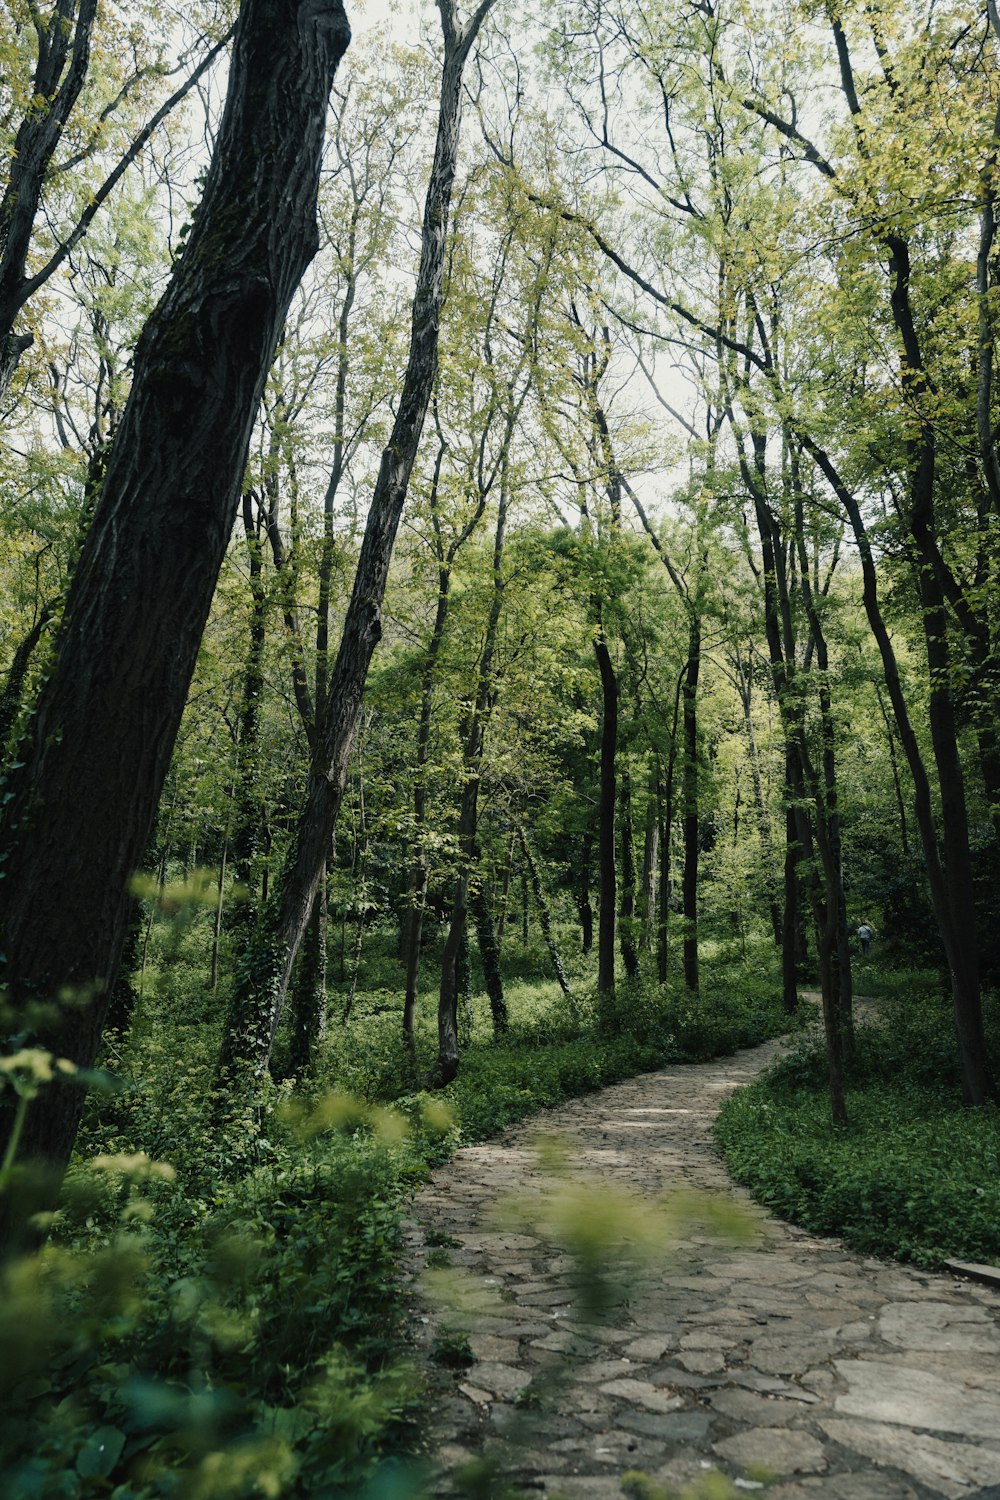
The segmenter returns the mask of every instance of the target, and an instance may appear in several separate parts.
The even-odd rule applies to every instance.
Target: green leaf
[[[125,1434],[116,1428],[106,1426],[97,1429],[86,1442],[77,1457],[76,1469],[83,1478],[107,1478],[111,1473],[120,1456],[126,1440]]]

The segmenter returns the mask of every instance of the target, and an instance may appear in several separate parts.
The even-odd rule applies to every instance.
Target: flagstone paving
[[[412,1268],[447,1263],[441,1281],[465,1280],[461,1312],[425,1302],[421,1337],[426,1355],[450,1346],[456,1325],[466,1332],[473,1362],[444,1380],[434,1439],[440,1494],[449,1493],[449,1472],[472,1456],[493,1456],[527,1492],[570,1500],[620,1500],[622,1475],[639,1470],[661,1486],[681,1488],[714,1469],[748,1492],[766,1487],[770,1500],[960,1500],[1000,1500],[1000,1289],[947,1274],[930,1274],[860,1256],[763,1213],[731,1182],[713,1149],[711,1125],[722,1098],[757,1075],[779,1052],[781,1043],[769,1043],[736,1057],[664,1069],[566,1104],[486,1145],[464,1148],[418,1193],[411,1239]],[[574,1282],[575,1261],[537,1230],[557,1185],[533,1144],[541,1129],[563,1141],[573,1170],[594,1185],[594,1217],[615,1213],[606,1191],[653,1197],[680,1187],[734,1199],[752,1216],[755,1238],[743,1244],[719,1242],[702,1218],[689,1218],[622,1304],[599,1322],[583,1317]],[[521,1204],[518,1223],[500,1210],[511,1196]]]

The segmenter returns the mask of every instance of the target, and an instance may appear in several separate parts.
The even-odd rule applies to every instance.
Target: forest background
[[[1000,829],[997,627],[996,179],[1000,118],[997,14],[974,3],[674,3],[440,4],[405,36],[366,26],[351,43],[340,4],[133,5],[8,2],[0,16],[0,385],[2,440],[0,913],[8,1010],[0,1201],[8,1280],[5,1432],[16,1494],[355,1493],[386,1447],[408,1446],[420,1394],[400,1368],[399,1204],[428,1161],[537,1107],[670,1058],[705,1056],[799,1024],[803,983],[820,991],[823,1038],[727,1112],[722,1136],[734,1168],[786,1214],[922,1262],[997,1256],[996,899]],[[880,1024],[854,1028],[858,965],[863,993],[881,997]],[[862,921],[877,933],[870,960],[853,941]]]

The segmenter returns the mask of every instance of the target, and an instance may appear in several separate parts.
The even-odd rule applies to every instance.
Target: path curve
[[[713,1149],[711,1126],[723,1097],[758,1075],[783,1047],[775,1041],[733,1057],[646,1074],[556,1108],[485,1145],[462,1148],[417,1196],[411,1236],[412,1269],[437,1262],[461,1268],[475,1290],[463,1318],[475,1363],[445,1380],[432,1447],[441,1465],[439,1491],[448,1493],[447,1471],[472,1456],[495,1454],[516,1481],[535,1493],[574,1500],[621,1500],[621,1476],[636,1469],[671,1489],[718,1470],[747,1491],[759,1491],[761,1470],[772,1476],[768,1500],[961,1500],[1000,1500],[1000,1292],[990,1287],[866,1258],[765,1214],[729,1178]],[[629,1305],[600,1327],[579,1323],[567,1279],[569,1263],[521,1224],[515,1232],[496,1223],[496,1206],[507,1195],[547,1191],[533,1143],[540,1131],[558,1136],[595,1183],[647,1196],[680,1186],[730,1194],[758,1221],[756,1242],[738,1249],[720,1244],[691,1224]],[[420,1326],[425,1355],[441,1345],[443,1314],[426,1302]]]

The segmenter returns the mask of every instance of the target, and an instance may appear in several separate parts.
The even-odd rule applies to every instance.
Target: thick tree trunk
[[[68,597],[57,658],[35,712],[31,741],[0,827],[7,876],[0,884],[0,920],[7,959],[4,981],[24,1024],[31,1026],[34,1006],[70,989],[77,998],[60,1023],[37,1028],[38,1042],[84,1068],[93,1063],[128,922],[129,881],[146,847],[238,500],[252,425],[289,302],[317,243],[315,210],[330,84],[351,35],[339,0],[245,0],[238,22],[227,99],[201,204],[179,263],[136,348],[132,388],[110,455],[101,498]],[[61,1085],[49,1088],[32,1107],[22,1141],[22,1156],[52,1162],[56,1180],[70,1154],[82,1105],[82,1090]],[[12,1209],[2,1235],[8,1245],[18,1233],[19,1214]]]
[[[458,28],[450,0],[439,0],[445,39],[445,52],[436,143],[425,203],[421,255],[412,314],[409,359],[390,440],[384,449],[327,699],[306,801],[299,817],[274,909],[266,911],[253,943],[255,962],[246,964],[220,1062],[224,1070],[246,1066],[256,1076],[266,1069],[276,1028],[322,866],[332,845],[370,661],[382,632],[381,612],[391,555],[436,374],[439,324],[451,197],[457,162],[464,63],[493,0],[482,0],[466,28]]]
[[[602,628],[595,638],[594,645],[602,684],[602,711],[599,822],[599,918],[598,941],[598,992],[606,995],[615,989],[616,866],[615,830],[618,703],[618,682]]]

